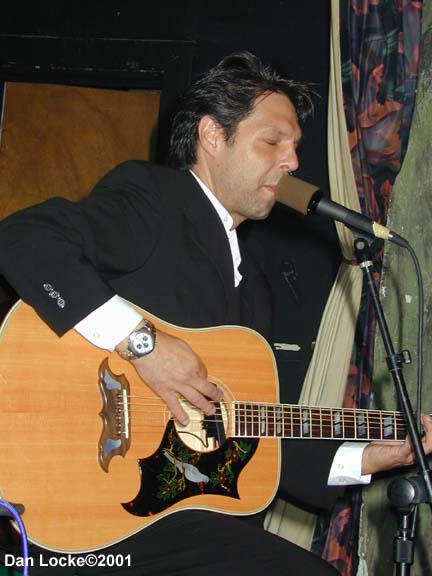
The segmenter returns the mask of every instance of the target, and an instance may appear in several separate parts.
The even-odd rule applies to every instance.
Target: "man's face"
[[[289,99],[283,94],[271,93],[259,97],[252,113],[240,123],[232,139],[228,143],[222,139],[215,156],[212,173],[213,191],[234,219],[234,227],[246,219],[263,219],[268,215],[275,202],[275,190],[278,182],[284,173],[298,169],[296,149],[301,137],[301,132],[294,107]]]

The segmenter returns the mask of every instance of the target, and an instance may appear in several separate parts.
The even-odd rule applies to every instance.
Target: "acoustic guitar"
[[[162,402],[139,378],[132,365],[117,355],[94,347],[72,330],[59,339],[29,306],[19,301],[8,314],[0,329],[0,374],[1,398],[0,487],[2,499],[25,506],[22,518],[31,542],[57,552],[84,552],[96,550],[123,540],[166,515],[185,509],[203,509],[238,515],[255,513],[269,505],[275,495],[279,479],[281,438],[373,440],[403,440],[406,434],[400,413],[278,404],[278,380],[275,360],[270,347],[260,335],[249,329],[232,326],[189,330],[169,324],[143,311],[143,315],[152,319],[157,327],[187,341],[207,366],[210,380],[224,390],[224,400],[216,405],[216,415],[209,417],[182,400],[191,421],[185,427],[174,421]]]

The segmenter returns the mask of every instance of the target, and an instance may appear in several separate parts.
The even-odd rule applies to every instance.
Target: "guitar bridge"
[[[130,447],[130,431],[129,408],[128,399],[130,391],[130,387],[129,383],[124,375],[115,375],[109,367],[107,357],[101,364],[99,370],[99,378],[98,385],[102,396],[103,404],[102,410],[99,414],[103,422],[103,429],[99,440],[98,449],[98,461],[103,470],[108,473],[109,465],[112,458],[117,455],[125,456]]]

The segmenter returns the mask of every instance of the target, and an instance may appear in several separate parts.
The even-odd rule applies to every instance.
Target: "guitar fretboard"
[[[405,440],[406,432],[402,414],[398,412],[337,408],[326,408],[279,404],[274,404],[234,402],[234,435],[240,437],[260,437],[299,438],[354,440]]]

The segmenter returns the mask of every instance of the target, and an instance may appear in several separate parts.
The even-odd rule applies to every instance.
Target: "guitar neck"
[[[374,440],[403,441],[406,436],[406,430],[402,414],[397,412],[339,408],[327,408],[280,404],[234,402],[234,436],[241,437],[271,437],[299,439],[307,438],[312,439],[328,439],[369,441]]]

